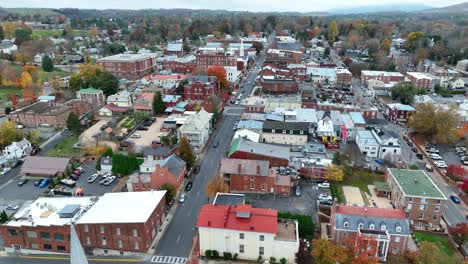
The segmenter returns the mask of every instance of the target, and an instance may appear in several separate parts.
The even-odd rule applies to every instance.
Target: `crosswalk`
[[[154,263],[169,264],[184,264],[187,262],[187,258],[180,257],[166,256],[161,256],[155,255],[151,258],[150,262]]]

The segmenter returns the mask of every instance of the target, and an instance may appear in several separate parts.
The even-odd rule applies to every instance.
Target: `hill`
[[[424,12],[433,13],[463,13],[468,12],[468,2],[464,2],[464,3],[453,5],[448,6],[440,8],[434,8],[422,11]]]
[[[328,10],[329,13],[336,14],[352,14],[386,12],[411,12],[425,10],[432,8],[432,7],[426,5],[414,4],[396,4],[392,5],[371,5],[356,7],[344,8],[340,8]]]

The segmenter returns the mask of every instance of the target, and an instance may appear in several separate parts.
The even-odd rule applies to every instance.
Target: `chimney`
[[[257,165],[257,175],[260,175],[260,167],[261,166]]]
[[[238,173],[241,173],[242,169],[242,164],[239,163],[238,166]]]
[[[211,221],[208,221],[208,226],[211,226]]]

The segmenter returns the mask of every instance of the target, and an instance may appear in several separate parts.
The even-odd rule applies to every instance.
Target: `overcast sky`
[[[299,11],[303,12],[318,11],[323,11],[335,8],[352,7],[356,7],[369,5],[402,4],[422,4],[437,7],[441,7],[465,2],[466,0],[388,0],[345,0],[341,1],[313,0],[0,0],[0,7],[32,7],[63,8],[67,7],[97,9],[144,9],[151,8],[155,9],[162,8],[179,8],[202,9],[219,9],[249,11]]]

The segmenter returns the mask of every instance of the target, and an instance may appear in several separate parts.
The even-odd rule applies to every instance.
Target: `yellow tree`
[[[346,251],[345,248],[340,245],[335,245],[330,241],[326,239],[320,238],[322,239],[316,239],[312,240],[312,246],[311,255],[314,257],[315,263],[322,264],[326,264],[345,263],[349,260],[349,255]]]
[[[389,52],[390,48],[391,42],[389,39],[386,39],[382,40],[382,41],[380,45],[380,49],[384,51]]]
[[[31,74],[27,72],[23,72],[21,75],[20,80],[20,84],[23,89],[30,88],[33,84],[33,82]]]
[[[6,38],[12,38],[14,37],[14,33],[15,29],[19,27],[19,23],[15,22],[5,22],[1,25],[3,28],[4,34]]]
[[[331,43],[335,42],[336,38],[337,37],[339,33],[338,29],[337,22],[336,20],[333,20],[328,26],[327,38],[328,38],[329,43]]]
[[[344,172],[342,167],[334,164],[330,164],[332,165],[327,166],[325,173],[325,178],[328,180],[333,181],[340,182],[344,180]]]
[[[99,33],[99,29],[96,27],[92,27],[89,31],[89,33],[92,38],[96,38],[97,37]]]
[[[28,53],[24,52],[20,52],[15,55],[15,61],[23,64],[24,65],[32,60],[31,56]]]
[[[22,133],[15,128],[15,124],[10,121],[6,121],[1,124],[0,129],[0,145],[5,146],[9,145],[10,144],[15,141],[20,140],[22,137]]]
[[[206,188],[206,192],[208,197],[212,198],[215,197],[218,192],[224,193],[229,192],[229,186],[225,183],[223,177],[222,179],[222,175],[217,175],[213,180],[209,182]]]

